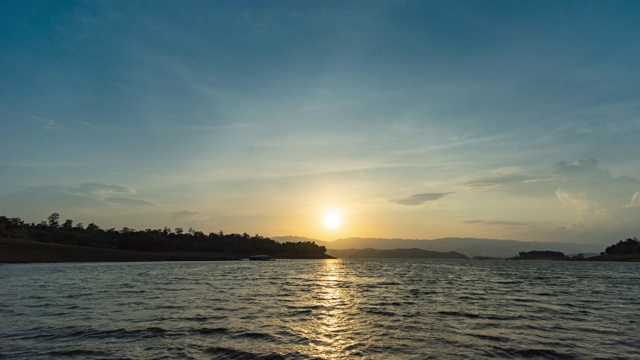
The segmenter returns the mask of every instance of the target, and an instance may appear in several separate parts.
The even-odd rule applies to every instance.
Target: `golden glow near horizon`
[[[325,212],[323,218],[323,223],[326,229],[331,230],[336,230],[340,228],[343,222],[343,217],[342,213],[338,210],[334,209],[330,209]]]

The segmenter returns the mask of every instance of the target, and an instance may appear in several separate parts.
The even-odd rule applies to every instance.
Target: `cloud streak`
[[[448,192],[444,193],[427,193],[415,194],[405,198],[397,199],[393,199],[389,201],[400,205],[413,206],[420,205],[426,202],[434,201],[442,198],[446,196],[455,193],[453,192]]]
[[[175,212],[171,214],[171,218],[174,219],[181,219],[191,217],[199,214],[199,212],[184,210],[176,212]]]
[[[625,204],[625,208],[639,208],[640,206],[640,191],[636,191],[632,196],[630,201],[626,206]]]
[[[66,189],[71,192],[75,193],[79,195],[88,196],[93,196],[101,198],[105,197],[109,195],[131,195],[137,193],[135,189],[129,187],[117,185],[110,185],[98,183],[84,183],[76,187],[67,187]]]
[[[124,206],[154,206],[155,204],[149,201],[137,199],[118,197],[110,197],[105,199],[105,201],[109,203],[116,204]]]
[[[516,227],[525,226],[529,225],[526,223],[511,221],[493,221],[473,220],[466,220],[468,221],[463,221],[460,223],[472,225],[479,224],[485,225],[500,226],[509,226]]]
[[[114,204],[131,207],[140,206],[152,206],[156,204],[146,200],[130,197],[138,192],[133,188],[124,186],[98,183],[84,183],[77,186],[49,186],[29,187],[19,192],[6,196],[14,202],[21,202],[51,204],[55,204],[62,207],[95,207],[106,204]]]
[[[509,174],[507,175],[499,176],[478,178],[464,182],[463,185],[473,188],[478,189],[495,187],[514,184],[520,184],[529,182],[533,182],[546,181],[550,179],[538,177],[522,175],[518,174]]]

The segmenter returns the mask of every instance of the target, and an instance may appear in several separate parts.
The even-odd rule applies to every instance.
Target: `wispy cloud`
[[[397,199],[393,199],[389,201],[397,204],[411,206],[420,205],[426,202],[433,201],[440,199],[450,194],[452,194],[455,192],[448,192],[444,193],[427,193],[415,194],[405,198]]]
[[[467,224],[480,224],[484,225],[503,226],[511,226],[516,227],[523,226],[527,226],[528,224],[526,223],[510,221],[494,221],[474,220],[466,220],[468,221],[463,221],[460,223]]]
[[[32,115],[32,117],[40,126],[42,130],[52,130],[55,128],[61,127],[60,126],[57,122],[50,118],[41,116],[39,115]]]
[[[568,175],[576,175],[593,174],[594,172],[598,172],[602,174],[611,174],[606,170],[602,169],[598,169],[598,161],[592,157],[588,159],[582,159],[576,160],[573,164],[569,165],[566,161],[557,162],[554,166],[554,171],[559,174]]]
[[[104,130],[102,127],[83,121],[76,121],[77,124],[82,126],[88,128],[95,130],[103,131]]]
[[[640,207],[640,191],[636,191],[632,196],[630,201],[626,206],[625,204],[625,208],[636,208]]]
[[[107,202],[124,206],[154,206],[155,204],[149,201],[137,199],[118,197],[109,197],[104,200]]]
[[[186,218],[200,214],[199,213],[199,212],[184,210],[176,212],[175,212],[171,214],[171,218],[174,219],[181,219]]]
[[[98,207],[105,204],[116,204],[124,206],[150,206],[155,205],[153,202],[141,199],[130,197],[137,194],[136,190],[126,186],[95,183],[85,183],[78,186],[49,186],[29,187],[15,194],[8,195],[8,198],[20,202],[24,202],[42,204],[55,204],[59,206],[80,207]]]
[[[543,178],[518,174],[508,174],[499,176],[478,178],[464,182],[463,184],[469,187],[478,189],[483,188],[487,188],[519,183],[534,182],[548,180]]]
[[[68,191],[76,193],[80,195],[91,196],[104,197],[108,195],[129,195],[137,193],[135,189],[129,187],[118,185],[110,185],[98,183],[84,183],[77,187],[68,187],[66,188]]]

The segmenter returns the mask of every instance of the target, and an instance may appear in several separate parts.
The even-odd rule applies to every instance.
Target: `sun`
[[[331,230],[335,230],[339,228],[342,224],[342,219],[343,221],[342,214],[337,210],[329,210],[324,213],[323,222],[324,225],[326,229]]]

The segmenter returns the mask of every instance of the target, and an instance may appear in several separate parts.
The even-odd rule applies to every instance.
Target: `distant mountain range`
[[[468,257],[462,254],[455,252],[441,252],[425,250],[415,248],[409,249],[401,249],[385,250],[368,248],[366,249],[352,249],[340,250],[330,249],[326,252],[331,256],[339,258],[414,258],[447,259],[468,259]]]
[[[523,251],[546,250],[563,252],[568,255],[582,253],[601,253],[609,244],[585,244],[550,242],[530,242],[514,240],[506,240],[475,238],[455,238],[451,237],[428,240],[371,238],[362,238],[354,237],[335,240],[330,242],[302,237],[294,236],[279,236],[271,239],[281,242],[313,241],[318,245],[324,246],[330,250],[367,249],[367,248],[384,250],[403,249],[410,249],[415,248],[425,250],[441,252],[457,252],[469,257],[480,256],[505,258],[514,256]],[[331,254],[332,250],[327,252]]]

